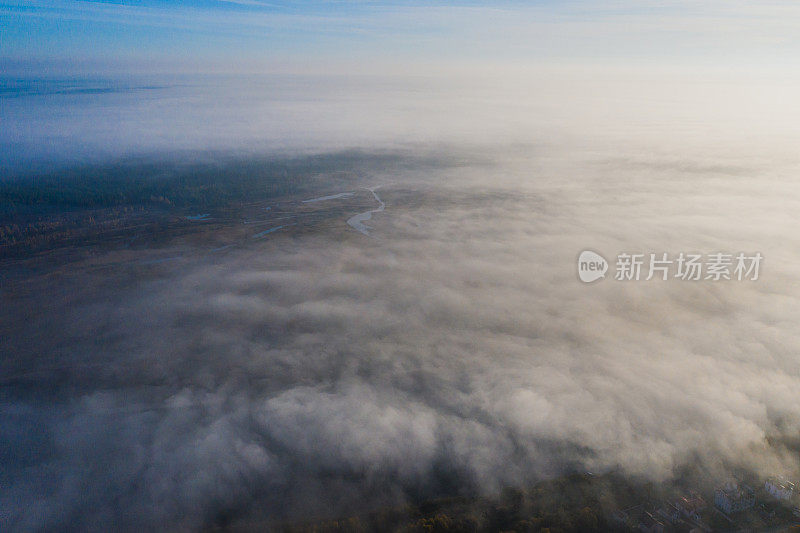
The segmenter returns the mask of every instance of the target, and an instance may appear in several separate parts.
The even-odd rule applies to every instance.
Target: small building
[[[675,506],[684,517],[692,520],[699,521],[700,519],[700,512],[707,506],[703,498],[698,495],[693,493],[692,495],[682,497],[675,502]]]
[[[714,502],[717,508],[727,514],[730,514],[752,508],[755,503],[755,495],[753,490],[748,486],[743,484],[741,485],[732,482],[727,484],[723,487],[715,491],[715,498]]]
[[[782,478],[771,478],[765,481],[765,491],[775,498],[780,500],[784,500],[788,501],[791,500],[794,494],[795,488],[794,484]]]
[[[668,502],[657,511],[658,516],[662,518],[668,522],[674,524],[680,521],[681,513],[676,505]]]
[[[663,523],[656,518],[653,514],[649,512],[645,512],[637,528],[644,533],[663,533],[665,528]]]

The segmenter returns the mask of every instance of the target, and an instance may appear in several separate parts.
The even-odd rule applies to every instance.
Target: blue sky
[[[772,63],[796,66],[800,51],[800,5],[796,2],[747,2],[739,0],[678,1],[622,0],[603,2],[585,0],[530,2],[314,2],[292,3],[255,0],[120,1],[100,0],[0,0],[0,57],[5,63],[39,61],[69,64],[183,64],[191,68],[247,68],[255,65],[344,63],[374,65],[428,63],[532,63],[544,61],[679,62],[727,63],[731,65]]]

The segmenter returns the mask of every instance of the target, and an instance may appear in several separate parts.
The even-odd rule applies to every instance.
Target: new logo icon
[[[589,250],[583,250],[578,257],[578,274],[579,278],[582,282],[589,283],[605,277],[608,267],[608,262],[601,255]]]

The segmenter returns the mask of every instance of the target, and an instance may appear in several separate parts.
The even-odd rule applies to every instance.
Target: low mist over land
[[[573,111],[553,128],[559,97],[514,109],[498,93],[445,105],[424,99],[402,115],[408,130],[436,129],[435,108],[456,125],[464,107],[472,114],[462,143],[443,135],[440,144],[413,145],[400,138],[353,142],[357,153],[320,148],[319,155],[231,155],[169,152],[161,178],[144,163],[80,167],[70,178],[92,190],[134,167],[132,183],[169,183],[158,195],[97,195],[97,205],[53,205],[48,215],[108,208],[103,201],[142,209],[145,217],[184,221],[167,239],[126,229],[112,242],[95,241],[89,255],[74,252],[71,240],[55,267],[44,254],[5,260],[2,292],[2,522],[13,528],[194,528],[229,521],[281,521],[332,517],[444,496],[488,494],[573,472],[615,472],[641,481],[672,482],[686,474],[712,487],[735,471],[796,475],[800,425],[796,268],[800,245],[792,222],[798,207],[796,136],[780,126],[787,102],[743,100],[741,86],[731,87],[733,101],[708,100],[703,86],[659,107],[642,91],[639,102],[617,106],[611,93],[593,94],[562,81],[583,95],[588,117]],[[766,259],[756,282],[613,281],[584,285],[575,276],[575,257],[587,247],[612,258],[619,252],[761,252]],[[238,190],[260,171],[288,187],[277,192],[266,187],[213,202],[203,192],[203,171],[213,174],[213,191]],[[363,130],[362,121],[382,127],[367,111],[345,124],[329,118],[309,128]],[[8,177],[4,194],[23,210],[26,177]],[[516,117],[516,136],[493,134],[500,107]],[[366,221],[366,236],[347,223],[353,215],[379,207],[369,187],[386,206]],[[762,114],[776,108],[773,129],[751,121],[754,105]],[[203,201],[182,200],[179,191],[197,189]],[[542,121],[551,135],[527,136]],[[391,100],[380,100],[382,113],[398,112]],[[156,117],[145,114],[136,119],[142,128]],[[715,122],[723,105],[729,122]]]

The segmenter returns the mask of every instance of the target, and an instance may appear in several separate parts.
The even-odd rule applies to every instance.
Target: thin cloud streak
[[[318,55],[343,59],[351,55],[367,57],[378,63],[387,58],[420,61],[445,61],[466,57],[476,60],[501,58],[523,64],[537,59],[566,58],[612,61],[624,58],[636,60],[645,57],[676,62],[715,61],[757,63],[757,58],[771,63],[789,63],[800,49],[797,5],[789,2],[770,5],[722,2],[701,5],[683,3],[621,4],[611,8],[592,2],[532,5],[502,4],[498,6],[460,5],[353,4],[341,10],[323,9],[319,6],[288,10],[260,4],[225,3],[226,9],[197,6],[126,5],[64,2],[19,2],[12,0],[0,6],[2,17],[22,23],[32,18],[71,21],[82,26],[76,30],[91,37],[93,30],[87,23],[120,26],[134,26],[145,32],[139,42],[146,43],[148,32],[151,38],[174,40],[176,55],[188,55],[190,43],[202,44],[202,36],[225,38],[213,48],[192,45],[193,55],[217,61],[223,56],[268,57],[284,53],[312,60]],[[128,48],[130,43],[102,34],[111,49]],[[146,48],[139,55],[164,55]],[[169,29],[182,31],[181,39],[167,33]],[[77,44],[64,42],[66,52]],[[81,49],[81,54],[96,55]],[[50,52],[41,48],[39,55]]]

